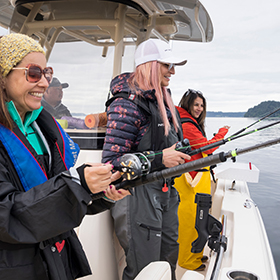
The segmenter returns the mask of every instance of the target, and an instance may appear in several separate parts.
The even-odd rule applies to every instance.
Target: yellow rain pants
[[[189,173],[183,173],[180,177],[175,179],[175,187],[179,193],[180,197],[180,202],[178,210],[178,217],[179,221],[178,236],[179,249],[178,264],[182,267],[191,270],[195,270],[202,264],[201,259],[203,256],[203,251],[200,253],[191,253],[191,244],[198,236],[196,229],[195,230],[196,210],[197,204],[195,204],[195,197],[196,193],[204,193],[211,194],[211,182],[210,171],[205,171],[203,172],[198,172],[193,180]],[[209,167],[206,168],[209,170]]]

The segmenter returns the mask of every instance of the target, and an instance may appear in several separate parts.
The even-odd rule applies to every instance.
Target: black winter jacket
[[[36,121],[48,142],[52,157],[52,166],[47,166],[49,179],[44,183],[36,186],[25,192],[12,162],[2,142],[0,142],[0,279],[27,280],[47,279],[56,280],[76,279],[91,273],[86,257],[79,241],[73,229],[80,225],[85,214],[95,214],[110,208],[113,204],[102,199],[92,202],[91,197],[87,190],[73,180],[69,171],[65,170],[61,155],[63,148],[63,142],[54,120],[44,109]],[[34,155],[39,162],[40,158],[17,127],[14,131]],[[65,245],[60,253],[59,247],[54,245],[57,241]]]

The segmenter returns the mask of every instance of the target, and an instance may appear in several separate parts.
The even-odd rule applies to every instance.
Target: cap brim
[[[160,59],[156,60],[162,63],[166,63],[171,64],[171,63],[177,66],[182,66],[186,64],[187,62],[187,60],[183,60],[183,61],[177,58],[173,57],[169,57],[169,58]]]
[[[63,83],[61,84],[62,88],[68,88],[69,86],[69,84],[67,83]]]

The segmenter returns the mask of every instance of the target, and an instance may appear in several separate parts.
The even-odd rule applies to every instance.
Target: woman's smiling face
[[[27,71],[23,69],[19,69],[15,70],[12,70],[5,79],[5,89],[7,93],[9,99],[13,101],[18,112],[23,121],[25,116],[28,111],[32,111],[41,108],[41,102],[44,92],[48,88],[49,84],[44,75],[42,75],[41,79],[35,83],[27,82],[25,72]],[[29,64],[34,64],[39,65],[43,70],[46,66],[46,59],[43,53],[36,52],[32,52],[25,56],[21,62],[15,68],[25,67]]]
[[[204,106],[203,99],[199,97],[197,97],[194,101],[194,102],[191,108],[191,112],[190,112],[193,117],[197,119],[200,116],[204,109]]]
[[[175,68],[173,65],[170,70],[169,68],[169,64],[160,63],[160,85],[163,87],[167,87],[169,85],[170,77],[175,74]]]

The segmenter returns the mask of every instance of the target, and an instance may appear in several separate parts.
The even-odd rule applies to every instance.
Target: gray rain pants
[[[176,280],[175,272],[178,255],[178,222],[177,211],[179,202],[178,193],[174,187],[170,187],[166,193],[162,191],[160,181],[142,186],[135,187],[133,196],[128,196],[117,202],[115,206],[111,209],[112,216],[114,220],[115,231],[121,245],[125,252],[127,265],[124,270],[122,280],[133,280],[142,269],[151,262],[156,261],[166,261],[170,264],[172,272],[172,280]]]

